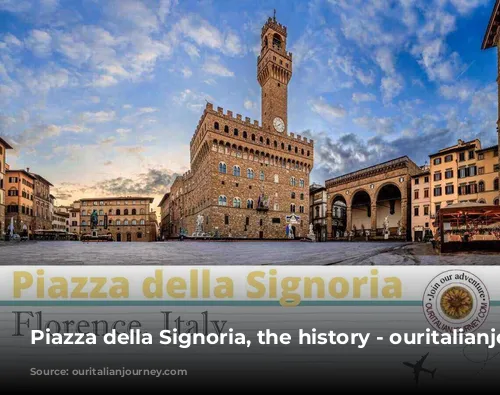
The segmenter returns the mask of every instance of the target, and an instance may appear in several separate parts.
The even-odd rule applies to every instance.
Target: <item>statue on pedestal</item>
[[[98,213],[96,209],[94,209],[91,215],[90,223],[91,225],[91,229],[93,229],[97,228],[98,224]]]
[[[401,220],[399,220],[398,223],[398,228],[397,232],[398,236],[401,236],[402,234]]]
[[[384,239],[388,239],[389,237],[389,221],[387,215],[384,220]]]
[[[313,230],[313,225],[311,222],[309,225],[309,232],[307,236],[307,238],[313,241],[316,241],[316,236]]]

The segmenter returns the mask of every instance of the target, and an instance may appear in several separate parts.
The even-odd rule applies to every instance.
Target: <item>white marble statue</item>
[[[397,232],[398,236],[401,236],[402,234],[401,220],[399,220],[398,223],[398,228]]]
[[[387,215],[384,220],[384,239],[388,239],[389,237],[389,221]]]

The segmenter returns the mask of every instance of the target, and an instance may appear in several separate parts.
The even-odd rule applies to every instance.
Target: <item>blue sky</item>
[[[479,47],[495,0],[326,0],[240,1],[114,0],[102,1],[38,0],[0,0],[0,134],[16,146],[7,159],[14,168],[29,167],[52,181],[60,205],[85,196],[119,194],[146,194],[158,197],[167,190],[173,178],[189,168],[189,143],[206,101],[260,121],[260,88],[256,80],[256,57],[260,46],[260,28],[276,8],[278,20],[288,27],[288,50],[293,53],[294,73],[289,86],[289,130],[315,139],[315,166],[311,181],[323,183],[325,179],[405,154],[419,164],[424,164],[429,154],[460,139],[482,138],[483,146],[496,144],[496,50],[481,51]]]

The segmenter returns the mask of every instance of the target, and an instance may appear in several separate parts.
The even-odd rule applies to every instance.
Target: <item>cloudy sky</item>
[[[260,119],[260,88],[256,80],[256,58],[260,43],[260,27],[276,8],[278,20],[288,27],[288,49],[293,52],[294,74],[289,87],[289,130],[315,139],[315,167],[311,181],[323,183],[324,179],[406,154],[419,164],[424,164],[431,152],[462,139],[482,138],[483,146],[496,144],[496,50],[481,51],[480,47],[494,0],[265,0],[259,1],[189,0],[0,0],[0,134],[16,147],[7,158],[13,168],[28,167],[52,181],[60,205],[84,196],[149,194],[159,198],[168,188],[173,178],[189,168],[189,143],[206,101],[254,119]]]

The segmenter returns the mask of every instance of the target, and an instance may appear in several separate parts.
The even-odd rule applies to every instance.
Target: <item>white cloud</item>
[[[29,35],[25,41],[26,45],[36,56],[41,57],[46,57],[51,54],[52,48],[52,37],[48,32],[41,30],[36,29],[31,31]]]
[[[181,69],[181,72],[185,78],[188,78],[192,76],[192,72],[190,68],[186,66]]]
[[[101,111],[97,112],[84,112],[81,116],[82,120],[89,123],[101,123],[113,121],[115,118],[115,112],[113,111]]]
[[[339,106],[334,106],[325,102],[323,98],[319,98],[319,100],[312,100],[308,102],[312,111],[318,114],[325,119],[329,121],[332,121],[336,119],[345,117],[347,113],[343,107]]]
[[[447,99],[452,100],[456,100],[465,101],[471,98],[472,94],[473,94],[473,90],[465,84],[456,84],[452,85],[444,85],[440,86],[439,91],[440,94]]]
[[[197,58],[200,56],[198,48],[193,44],[191,43],[186,42],[182,44],[184,51],[192,58]]]
[[[161,23],[165,23],[165,19],[171,12],[172,8],[176,5],[178,1],[176,0],[161,0],[158,12],[158,16],[161,22]]]
[[[143,108],[139,108],[137,114],[139,115],[153,113],[158,111],[158,109],[157,108],[149,107],[141,107]]]
[[[140,29],[155,31],[159,28],[159,21],[153,10],[145,5],[142,1],[136,0],[115,0],[109,2],[107,9],[109,14],[120,21],[128,21]]]
[[[99,103],[100,103],[100,97],[98,96],[91,96],[90,98],[91,102],[96,104]]]
[[[23,46],[23,42],[18,39],[17,37],[10,33],[6,33],[3,38],[3,42],[10,48],[14,48],[17,47],[19,48]]]
[[[221,32],[218,28],[212,25],[206,20],[194,15],[190,15],[182,18],[174,27],[170,34],[170,38],[175,42],[179,41],[178,36],[187,37],[199,46],[202,46],[218,50],[229,56],[236,56],[241,55],[245,52],[245,48],[237,34],[231,31],[225,33]],[[185,51],[193,57],[199,55],[197,49],[183,44]]]
[[[402,92],[404,83],[402,78],[398,74],[393,76],[389,76],[382,78],[381,83],[381,90],[384,103],[388,103],[392,101],[392,99],[399,95]]]
[[[375,59],[381,70],[388,74],[391,74],[395,72],[394,57],[390,49],[386,47],[381,47],[376,50],[375,55]]]
[[[457,11],[461,14],[467,14],[476,8],[480,6],[483,6],[488,4],[488,0],[450,0],[452,4],[456,7]]]
[[[132,105],[130,104],[125,104],[121,107],[124,109],[131,109],[132,107]]]
[[[120,128],[116,129],[117,134],[121,136],[122,137],[123,137],[129,133],[130,133],[131,129],[123,128]]]
[[[206,73],[215,75],[223,77],[232,77],[234,76],[234,72],[230,71],[228,68],[221,64],[219,62],[218,58],[212,57],[208,59],[207,60],[203,65],[203,69]]]
[[[99,76],[98,76],[92,81],[90,85],[96,87],[107,87],[118,84],[118,80],[114,77],[110,75],[101,75]]]
[[[353,93],[352,98],[353,102],[354,102],[358,104],[361,102],[367,102],[376,101],[376,97],[374,94],[370,93]]]
[[[20,69],[18,72],[19,80],[23,82],[26,87],[33,93],[39,93],[44,94],[53,89],[65,87],[70,83],[70,74],[66,69],[58,68],[53,65],[40,71],[36,74],[32,69]]]
[[[394,121],[390,118],[384,117],[380,117],[382,118],[364,116],[364,117],[355,118],[353,121],[357,124],[364,127],[370,131],[374,131],[378,134],[385,135],[394,133],[395,131]]]
[[[253,100],[247,99],[244,102],[244,108],[248,110],[255,110],[257,107],[257,103],[252,101]]]
[[[207,101],[213,102],[213,98],[206,94],[202,93],[196,93],[189,89],[185,89],[185,90],[179,93],[175,96],[172,99],[175,104],[182,106],[184,106],[190,110],[197,113],[201,112],[205,106]]]
[[[244,47],[240,39],[236,34],[232,32],[228,32],[225,39],[224,43],[223,52],[228,55],[231,56],[235,56],[244,53]]]

